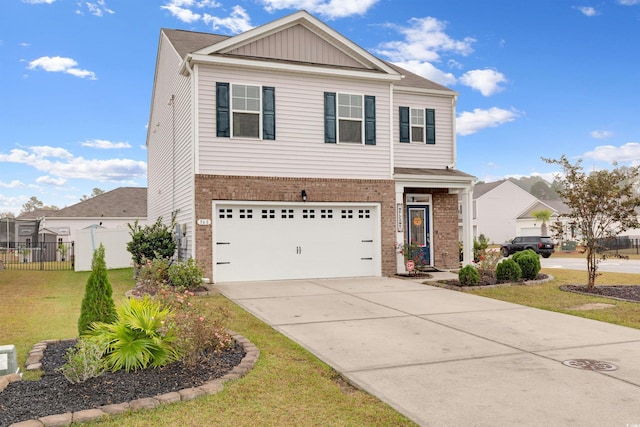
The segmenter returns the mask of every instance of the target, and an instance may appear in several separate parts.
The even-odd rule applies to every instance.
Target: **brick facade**
[[[253,201],[301,202],[301,192],[304,188],[308,195],[307,202],[347,202],[380,203],[382,257],[381,262],[382,272],[385,276],[395,274],[396,269],[395,260],[395,189],[393,180],[364,180],[266,177],[195,175],[195,217],[212,219],[212,200]],[[213,258],[212,225],[206,226],[196,225],[196,259],[201,260],[205,268],[205,276],[214,279],[212,266]]]
[[[195,219],[212,219],[212,225],[196,225],[196,258],[205,266],[205,276],[213,279],[213,256],[212,228],[215,223],[212,211],[212,200],[283,202],[301,202],[301,190],[306,190],[308,203],[318,202],[379,203],[381,208],[381,258],[382,276],[395,275],[396,271],[396,236],[395,184],[393,180],[368,180],[232,176],[205,175],[195,175]],[[442,268],[454,268],[458,266],[458,196],[445,190],[411,189],[411,192],[432,193],[434,266]]]

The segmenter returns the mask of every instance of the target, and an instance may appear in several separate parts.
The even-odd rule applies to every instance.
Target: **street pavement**
[[[610,258],[598,261],[598,270],[604,272],[610,272],[627,273],[640,274],[640,260],[632,260],[610,257]],[[585,258],[564,258],[559,254],[554,254],[548,258],[540,258],[542,268],[559,269],[582,270],[586,272],[587,267]]]
[[[396,278],[361,278],[231,283],[215,284],[222,293],[249,312],[300,344],[334,368],[355,385],[377,397],[422,426],[623,426],[640,425],[640,330],[558,313],[545,311]],[[611,370],[580,369],[575,366],[615,369]]]

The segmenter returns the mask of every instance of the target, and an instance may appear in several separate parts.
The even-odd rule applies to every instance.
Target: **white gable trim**
[[[194,52],[192,56],[201,55],[209,55],[217,53],[225,53],[258,39],[298,24],[302,25],[357,61],[368,67],[372,67],[391,75],[401,76],[395,70],[376,57],[349,40],[307,12],[303,10],[255,28],[212,45]]]
[[[238,66],[257,69],[295,72],[300,73],[325,75],[382,81],[392,82],[398,81],[404,77],[399,74],[391,75],[374,71],[360,70],[318,66],[312,66],[266,61],[255,60],[240,58],[236,58],[225,56],[214,56],[199,54],[193,54],[187,56],[181,69],[184,69],[187,63],[196,63]]]

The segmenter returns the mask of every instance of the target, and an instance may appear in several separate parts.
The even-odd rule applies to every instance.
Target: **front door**
[[[429,215],[429,206],[423,205],[418,206],[407,206],[408,218],[407,222],[408,228],[408,242],[411,247],[416,247],[417,254],[413,254],[409,257],[414,259],[416,267],[425,266],[431,266],[430,254]]]

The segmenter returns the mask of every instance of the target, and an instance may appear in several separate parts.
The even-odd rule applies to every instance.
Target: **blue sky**
[[[621,165],[640,165],[640,47],[640,0],[422,0],[1,0],[0,15],[0,212],[19,212],[23,204],[34,195],[46,205],[70,206],[97,187],[107,191],[122,186],[146,186],[146,131],[160,27],[234,35],[304,8],[370,52],[460,92],[457,107],[457,168],[487,182],[506,177],[540,175],[551,180],[555,167],[542,161],[540,157],[583,159],[585,168],[610,168],[615,160]]]

